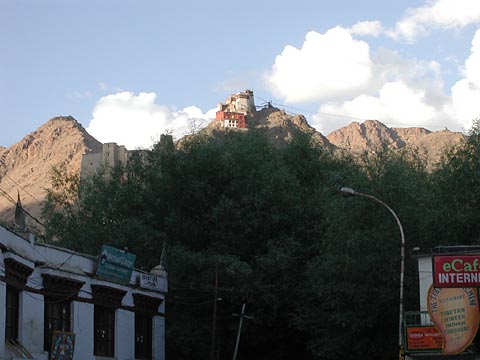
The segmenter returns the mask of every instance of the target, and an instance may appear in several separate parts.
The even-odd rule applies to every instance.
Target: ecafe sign
[[[480,255],[450,255],[448,256],[434,256],[433,263],[433,268],[434,280],[433,278],[434,287],[440,288],[445,287],[480,287]]]

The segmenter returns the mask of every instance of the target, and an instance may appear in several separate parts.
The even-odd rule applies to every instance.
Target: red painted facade
[[[246,119],[246,115],[245,115],[241,113],[229,112],[221,111],[217,111],[216,114],[216,120],[219,121],[225,122],[226,120],[230,121],[231,125],[226,125],[225,127],[247,128]],[[235,125],[236,122],[236,127]]]

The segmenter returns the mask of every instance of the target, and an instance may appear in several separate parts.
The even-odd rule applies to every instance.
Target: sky
[[[399,1],[371,0],[298,0],[294,1],[262,0],[223,1],[93,0],[0,0],[0,145],[6,147],[12,145],[53,117],[71,115],[99,141],[125,145],[128,149],[148,148],[166,132],[178,138],[207,124],[215,115],[217,104],[230,95],[248,89],[254,90],[256,106],[262,106],[269,102],[291,114],[303,114],[311,125],[325,135],[352,122],[376,119],[391,127],[424,127],[434,131],[445,129],[467,132],[480,113],[480,0],[403,0]]]

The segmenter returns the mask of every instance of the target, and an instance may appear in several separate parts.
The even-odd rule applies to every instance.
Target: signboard
[[[421,326],[417,327],[406,327],[407,335],[407,350],[412,351],[438,350],[442,350],[442,344],[443,340],[442,336],[438,330],[433,326]]]
[[[165,291],[164,287],[164,283],[162,280],[162,278],[154,275],[148,274],[140,274],[139,280],[139,284],[141,288],[144,288],[157,291]]]
[[[431,286],[428,293],[427,304],[431,319],[443,338],[442,351],[444,355],[455,355],[465,350],[472,342],[477,332],[479,324],[480,316],[478,305],[478,299],[476,289],[470,288],[436,288]]]
[[[480,255],[449,255],[447,256],[434,256],[433,261],[433,283],[436,288],[444,287],[480,287]]]
[[[136,255],[105,245],[102,248],[98,263],[96,274],[98,276],[110,280],[114,280],[125,283],[129,283],[135,263]]]
[[[73,360],[74,355],[75,335],[74,333],[58,331],[54,331],[50,356],[50,360]]]

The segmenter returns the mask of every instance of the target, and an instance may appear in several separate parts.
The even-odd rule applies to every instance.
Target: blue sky
[[[446,128],[458,131],[470,128],[472,119],[480,115],[480,0],[387,1],[321,0],[274,1],[244,0],[238,2],[206,1],[97,0],[0,0],[0,146],[10,146],[54,116],[72,114],[94,137],[103,142],[113,141],[131,148],[148,147],[165,131],[171,131],[177,138],[187,133],[192,123],[203,125],[214,115],[214,108],[229,95],[249,88],[254,90],[256,104],[260,105],[268,100],[290,112],[304,114],[311,125],[324,134],[355,121],[377,119],[391,126],[422,126],[434,130]]]

